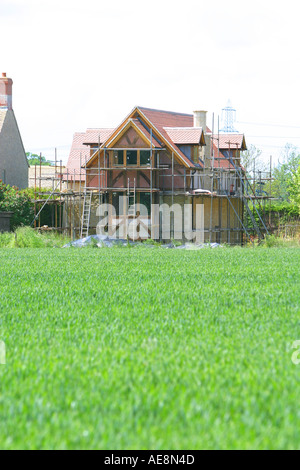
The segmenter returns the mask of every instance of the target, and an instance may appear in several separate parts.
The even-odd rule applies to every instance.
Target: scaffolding
[[[40,154],[40,165],[35,167],[34,186],[34,227],[39,230],[54,230],[68,235],[73,239],[86,236],[96,231],[97,223],[92,223],[92,210],[97,204],[108,203],[112,204],[113,195],[123,195],[127,205],[117,214],[120,224],[137,217],[131,208],[141,201],[136,196],[147,193],[151,206],[168,200],[173,207],[179,196],[183,202],[203,201],[210,218],[203,229],[206,241],[241,245],[256,238],[260,241],[272,231],[270,216],[268,220],[265,210],[266,204],[271,204],[272,176],[272,158],[269,172],[254,171],[251,176],[240,166],[240,153],[238,148],[228,140],[228,158],[219,149],[220,133],[215,134],[211,133],[211,154],[203,159],[203,167],[187,169],[175,161],[174,154],[170,155],[168,164],[160,157],[166,148],[153,149],[151,141],[149,164],[129,166],[125,163],[117,166],[111,163],[110,152],[137,150],[133,149],[107,148],[99,146],[92,150],[104,153],[102,163],[98,157],[98,166],[88,167],[81,157],[79,172],[63,171],[62,161],[58,161],[56,149],[53,165],[55,169],[54,176],[44,178],[42,170],[42,158]],[[150,212],[149,220],[143,223],[150,236],[154,225],[160,231],[161,220],[154,220]],[[41,224],[41,214],[47,204],[51,209],[51,226]],[[51,180],[52,188],[47,191],[43,190],[42,181],[46,179]],[[174,236],[174,219],[170,234]],[[89,183],[98,182],[93,186]]]

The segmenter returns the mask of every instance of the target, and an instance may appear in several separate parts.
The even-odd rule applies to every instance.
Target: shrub
[[[287,248],[297,247],[299,246],[299,242],[295,239],[289,239],[278,237],[274,235],[269,235],[264,239],[260,246],[270,248],[278,247]]]
[[[62,247],[70,241],[69,238],[65,237],[53,232],[41,233],[29,227],[20,227],[13,233],[8,233],[0,234],[0,248],[43,248]]]
[[[29,195],[26,192],[26,190],[20,190],[16,187],[12,187],[8,185],[6,185],[0,181],[0,211],[7,212],[14,212],[11,221],[11,227],[13,231],[18,227],[22,225],[30,225],[34,217],[34,207]]]
[[[269,235],[271,236],[267,236],[264,241],[264,245],[269,248],[273,247],[280,246],[280,239],[278,238],[274,235]]]

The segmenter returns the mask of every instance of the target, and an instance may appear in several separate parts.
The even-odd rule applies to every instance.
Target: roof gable
[[[147,129],[143,127],[139,120],[135,119],[129,119],[123,126],[119,131],[119,132],[110,138],[105,142],[105,148],[109,149],[113,147],[122,140],[123,137],[125,137],[125,142],[123,138],[123,146],[127,148],[134,148],[138,143],[138,137],[142,140],[144,145],[148,148],[159,148],[161,147],[157,140],[152,136]],[[135,131],[136,137],[126,135],[130,129]]]
[[[135,112],[140,115],[142,119],[145,119],[147,124],[153,128],[154,132],[158,133],[158,137],[160,137],[168,148],[170,152],[174,152],[175,158],[185,165],[185,167],[196,167],[195,163],[183,154],[183,153],[172,140],[167,133],[164,128],[172,125],[185,127],[186,126],[190,127],[193,122],[193,115],[184,114],[171,112],[155,110],[147,108],[141,108],[137,107]]]
[[[214,136],[215,143],[216,141],[217,143],[219,138],[219,148],[223,150],[229,150],[230,147],[233,150],[246,150],[247,148],[245,138],[243,134],[222,134],[224,133],[217,135]]]
[[[163,144],[172,153],[174,153],[175,158],[186,167],[196,167],[195,163],[183,154],[183,153],[171,139],[164,129],[164,126],[184,126],[191,127],[193,123],[193,115],[177,113],[155,110],[147,108],[135,107],[131,112],[114,131],[108,140],[101,145],[102,149],[111,147],[115,141],[115,139],[126,127],[129,121],[133,123],[146,138],[149,142],[149,136],[161,146]],[[99,152],[95,152],[87,164],[90,165]],[[143,131],[137,121],[137,119],[143,128]]]
[[[14,140],[21,150],[26,166],[29,167],[29,165],[21,135],[15,115],[13,109],[0,109],[0,135],[2,134],[3,137],[10,140]]]

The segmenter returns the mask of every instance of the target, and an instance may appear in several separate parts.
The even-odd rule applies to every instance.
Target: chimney
[[[202,127],[204,133],[206,133],[206,117],[207,111],[194,111],[194,127]]]
[[[2,73],[2,75],[0,78],[0,109],[5,109],[12,110],[12,86],[13,82],[11,78],[7,78],[6,73]]]

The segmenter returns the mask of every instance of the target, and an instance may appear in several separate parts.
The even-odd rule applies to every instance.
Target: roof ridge
[[[141,106],[137,106],[138,109],[158,112],[170,114],[177,115],[179,115],[193,117],[193,114],[184,113],[180,112],[170,111],[158,109],[153,108],[149,108]]]
[[[167,127],[163,127],[163,129],[181,129],[186,130],[184,129],[192,130],[196,130],[203,129],[200,125],[200,127],[189,126],[185,127],[181,126],[177,127],[178,126],[174,127],[175,126],[171,127],[170,127],[166,126]]]
[[[87,131],[96,131],[101,129],[104,130],[108,130],[115,129],[115,127],[100,127],[96,128],[87,128],[86,132]]]
[[[226,133],[220,132],[219,135],[222,136],[233,136],[238,135],[236,136],[244,135],[244,133],[237,133],[239,132],[233,133]],[[217,135],[217,133],[213,134],[216,135]]]

